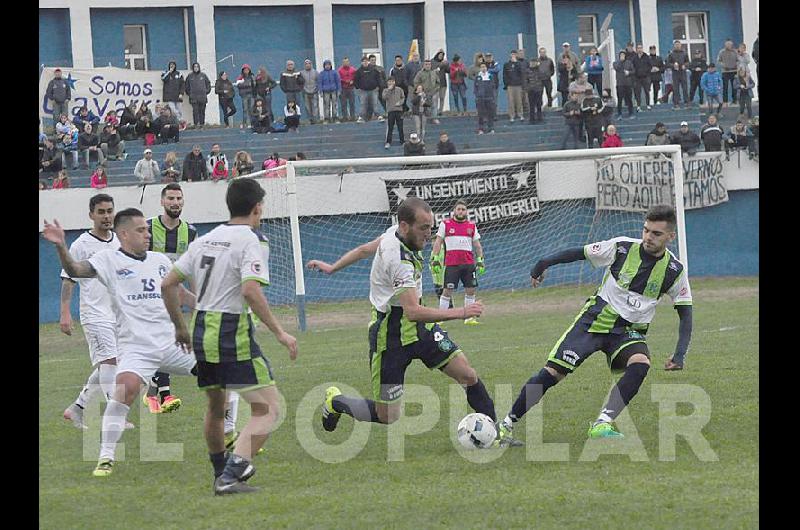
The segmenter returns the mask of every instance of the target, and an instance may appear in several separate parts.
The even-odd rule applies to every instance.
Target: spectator
[[[478,127],[477,134],[483,134],[487,132],[494,135],[494,130],[493,126],[496,108],[496,93],[494,89],[494,75],[488,71],[488,65],[484,62],[480,64],[480,70],[475,79],[474,88],[478,118]]]
[[[699,92],[699,104],[701,107],[704,103],[704,93],[700,84],[703,74],[707,71],[708,66],[701,50],[696,50],[693,58],[689,65],[691,80],[688,100],[690,105],[694,102],[696,92]]]
[[[689,61],[687,54],[682,48],[682,44],[679,40],[675,40],[673,48],[666,61],[672,71],[673,99],[673,110],[680,108],[682,96],[684,104],[688,107],[689,103],[687,84],[686,71],[688,67]]]
[[[239,76],[234,84],[238,89],[242,105],[243,114],[242,121],[239,128],[243,129],[251,126],[250,118],[252,110],[254,106],[254,99],[256,91],[256,79],[251,70],[249,64],[243,64]]]
[[[743,118],[739,118],[736,123],[730,129],[729,136],[725,145],[726,147],[726,158],[729,159],[731,150],[747,149],[748,151],[749,158],[752,159],[755,153],[754,144],[754,137],[752,131],[749,130]]]
[[[278,85],[271,76],[265,66],[259,66],[258,73],[255,78],[255,97],[263,100],[265,109],[271,116],[275,116],[272,107],[272,90]]]
[[[39,182],[39,191],[43,191],[48,189],[46,181],[40,179]]]
[[[108,178],[105,167],[101,164],[98,164],[95,170],[91,176],[91,187],[100,189],[108,187]]]
[[[168,151],[166,154],[163,164],[163,168],[161,171],[162,179],[162,183],[180,182],[182,171],[181,167],[177,159],[177,153],[174,151]]]
[[[359,96],[361,107],[361,113],[356,122],[361,123],[368,121],[372,118],[373,114],[378,116],[379,121],[384,120],[377,111],[378,99],[378,92],[381,82],[379,73],[370,63],[368,58],[365,55],[361,60],[361,67],[354,73],[354,86],[359,92]]]
[[[578,103],[582,105],[583,101],[587,93],[592,94],[593,90],[592,85],[588,82],[587,73],[579,72],[576,80],[569,84],[569,94],[576,93],[578,97]]]
[[[429,112],[426,116],[437,116],[435,108],[436,104],[435,100],[439,92],[440,84],[440,79],[439,72],[432,67],[432,60],[426,59],[423,64],[423,68],[419,71],[415,77],[414,82],[415,87],[418,85],[422,85],[426,98],[428,104]],[[418,128],[418,134],[421,134],[420,138],[424,143],[424,122],[423,125],[423,132],[420,133]],[[433,119],[432,123],[438,123],[438,120]],[[414,99],[412,98],[412,106]]]
[[[456,110],[456,115],[460,114],[465,116],[467,113],[467,100],[466,96],[467,90],[466,84],[467,72],[465,65],[461,61],[460,55],[455,54],[449,68],[450,82],[450,91],[454,101],[454,106]]]
[[[144,151],[144,158],[137,161],[134,171],[134,174],[142,184],[156,182],[156,177],[160,174],[159,167],[156,161],[152,159],[152,150],[147,147]]]
[[[759,116],[754,116],[749,123],[750,129],[752,133],[752,153],[755,157],[759,157]]]
[[[74,117],[72,122],[78,130],[84,130],[84,123],[88,122],[92,124],[93,130],[94,132],[98,132],[100,118],[95,115],[88,107],[84,105],[80,109],[78,114]]]
[[[645,145],[647,146],[654,145],[668,145],[670,142],[670,138],[667,132],[666,127],[663,122],[657,122],[653,130],[648,134]]]
[[[578,93],[572,92],[569,96],[569,101],[564,105],[562,110],[565,120],[566,130],[561,145],[561,149],[567,149],[567,143],[571,138],[573,145],[572,149],[577,149],[580,135],[581,117],[581,107],[578,101]]]
[[[577,65],[581,64],[581,61],[576,53],[572,51],[571,46],[569,42],[564,42],[562,45],[562,56],[566,55],[569,57],[571,64],[577,68]]]
[[[432,124],[439,124],[438,116],[442,114],[445,105],[444,104],[447,100],[447,79],[449,74],[450,66],[446,58],[444,50],[440,48],[431,60],[431,68],[438,74],[438,85],[436,91],[432,95]]]
[[[323,98],[323,122],[331,123],[338,122],[337,103],[338,96],[341,91],[341,81],[338,72],[333,69],[331,60],[326,59],[323,63],[323,69],[319,74],[319,83]]]
[[[186,77],[185,84],[185,91],[193,110],[193,127],[202,129],[205,124],[205,115],[208,98],[208,95],[211,91],[211,84],[207,75],[201,71],[199,63],[195,62],[192,66],[192,72]]]
[[[627,58],[625,51],[620,51],[618,60],[612,65],[616,71],[617,97],[617,119],[622,119],[622,106],[624,101],[627,106],[629,118],[633,118],[634,111],[632,99],[632,87],[635,74],[633,63],[631,59]]]
[[[403,57],[400,55],[395,55],[395,62],[389,72],[389,77],[393,77],[395,80],[395,85],[403,90],[406,99],[404,100],[403,107],[403,112],[407,112],[408,108],[407,102],[408,98],[409,88],[408,84],[409,82],[407,74],[409,73],[403,62]]]
[[[136,127],[137,122],[136,113],[136,102],[132,101],[128,106],[124,108],[120,119],[119,130],[122,139],[128,141],[133,140],[137,138]]]
[[[48,84],[46,90],[46,98],[52,101],[53,109],[53,120],[55,123],[62,114],[69,116],[69,102],[71,98],[71,90],[69,85],[66,80],[62,78],[62,72],[60,68],[54,69],[54,77]]]
[[[66,157],[67,153],[70,153],[72,158],[72,169],[73,171],[78,169],[78,141],[79,133],[77,128],[71,125],[69,131],[61,136],[60,140],[63,160],[63,166],[66,166]]]
[[[220,144],[216,143],[213,144],[207,160],[207,171],[211,178],[216,180],[220,178],[227,178],[229,175],[229,163],[225,154],[221,152]]]
[[[298,95],[303,89],[304,78],[299,72],[295,70],[295,63],[291,60],[287,60],[286,65],[286,69],[281,75],[279,83],[281,88],[285,95],[287,103],[291,101],[296,103]]]
[[[753,45],[752,57],[756,65],[757,78],[759,78],[759,48],[758,35],[757,33],[757,37]]]
[[[737,50],[737,72],[743,67],[749,74],[750,62],[750,57],[747,52],[747,46],[743,41],[739,46]]]
[[[569,101],[569,86],[577,77],[577,70],[575,66],[571,61],[568,55],[562,55],[559,61],[558,70],[557,90],[560,94],[560,103],[562,107]]]
[[[723,117],[720,113],[722,106],[722,102],[720,98],[723,87],[723,80],[714,63],[709,63],[707,72],[702,75],[700,82],[701,88],[705,95],[708,106],[708,115],[714,114],[713,104],[717,103],[716,113],[720,119]]]
[[[478,52],[474,54],[473,65],[468,68],[467,72],[467,76],[470,80],[474,81],[480,71],[480,65],[484,63],[484,57],[482,52]]]
[[[497,99],[501,72],[501,68],[500,64],[494,61],[492,52],[484,52],[484,60],[487,65],[488,70],[492,77],[494,89],[495,102]],[[495,116],[496,118],[496,111]]]
[[[737,88],[735,83],[735,79],[737,74],[739,57],[736,49],[734,49],[734,43],[731,39],[727,39],[724,44],[724,48],[718,52],[716,63],[720,64],[722,81],[722,98],[724,103],[728,104],[728,87],[730,84],[731,97],[731,101],[734,105],[737,101]]]
[[[387,88],[383,90],[382,96],[386,104],[388,116],[386,140],[385,145],[385,149],[389,149],[395,124],[397,125],[399,141],[401,146],[405,141],[403,127],[403,107],[405,103],[405,94],[401,88],[397,86],[393,77],[387,78]]]
[[[451,155],[457,154],[456,145],[451,141],[449,139],[448,132],[442,131],[439,136],[439,141],[437,145],[437,155]],[[454,58],[455,61],[455,55]]]
[[[523,86],[523,70],[522,63],[518,60],[516,50],[512,50],[510,54],[510,60],[503,65],[503,87],[508,93],[508,107],[509,121],[513,123],[517,116],[522,122],[523,118],[522,96]]]
[[[653,99],[654,105],[660,104],[661,102],[659,95],[660,88],[662,80],[662,75],[665,70],[665,65],[663,60],[656,52],[656,46],[652,45],[649,48],[649,57],[651,65],[650,74],[650,81],[652,85],[653,93]]]
[[[529,67],[525,70],[523,82],[523,88],[525,92],[525,96],[529,103],[529,123],[532,124],[543,121],[542,104],[542,93],[544,89],[543,75],[539,68],[540,63],[537,57],[530,60]]]
[[[153,125],[153,115],[145,102],[142,102],[136,114],[136,132],[138,137],[144,137],[146,133],[155,133]]]
[[[233,177],[237,177],[246,175],[252,173],[254,169],[254,165],[250,154],[246,151],[242,150],[237,152],[235,157],[233,171]]]
[[[547,106],[552,108],[553,92],[552,78],[555,73],[555,65],[552,59],[547,56],[546,48],[540,46],[539,51],[539,66],[540,74],[542,74],[544,89],[547,99]]]
[[[604,135],[604,140],[601,147],[605,148],[609,148],[624,147],[623,143],[621,139],[617,134],[616,126],[612,124],[608,126]]]
[[[104,124],[112,124],[115,128],[119,129],[119,120],[116,111],[111,110],[106,113],[104,120]]]
[[[311,59],[305,59],[304,64],[304,69],[299,73],[303,80],[303,99],[306,111],[308,115],[311,124],[315,124],[319,118],[318,98],[319,90],[319,73],[313,67]]]
[[[275,178],[286,177],[286,170],[285,168],[287,160],[280,158],[279,154],[275,152],[263,162],[262,169],[267,170],[264,177]]]
[[[632,60],[635,53],[634,47],[634,43],[629,41],[626,45],[626,47],[624,51],[626,52],[626,56]]]
[[[342,121],[353,121],[356,119],[355,100],[355,92],[354,79],[357,69],[350,65],[348,56],[342,59],[342,65],[338,70],[341,86],[342,87],[340,97],[341,115]]]
[[[175,118],[181,129],[185,128],[185,122],[182,115],[181,105],[182,101],[182,95],[185,89],[185,84],[183,76],[177,69],[177,65],[175,61],[169,61],[167,70],[160,75],[163,82],[163,90],[162,101],[166,102],[172,114]]]
[[[284,109],[284,122],[288,129],[291,131],[297,132],[300,124],[300,120],[301,114],[300,110],[295,101],[288,101]]]
[[[431,116],[431,105],[430,97],[422,84],[417,84],[411,102],[412,103],[411,110],[415,125],[415,130],[418,136],[424,141],[427,118]],[[420,73],[424,72],[423,69]]]
[[[669,101],[669,97],[673,92],[673,83],[672,68],[665,68],[663,73],[664,83],[664,93],[661,99],[661,103],[666,103]]]
[[[746,108],[748,120],[752,117],[752,102],[753,94],[752,89],[755,85],[749,72],[746,67],[740,67],[737,76],[737,84],[739,104],[740,114],[743,115]]]
[[[259,134],[263,134],[271,132],[272,130],[273,117],[265,107],[264,101],[259,98],[255,100],[255,104],[251,112],[251,121],[253,132]]]
[[[607,127],[607,125],[613,123],[613,116],[617,105],[613,98],[611,94],[611,89],[603,89],[603,94],[601,98],[603,103],[603,107],[601,111],[601,114],[603,118],[603,128]]]
[[[413,92],[413,87],[417,85],[414,81],[418,72],[422,69],[422,65],[420,61],[420,56],[418,52],[414,52],[405,67],[406,71],[406,80],[408,87],[408,92],[411,93]]]
[[[45,137],[43,143],[42,156],[40,162],[40,171],[47,173],[56,172],[60,171],[63,167],[62,151],[57,146],[55,142],[49,137]]]
[[[228,75],[225,71],[221,71],[215,83],[214,91],[218,96],[219,101],[222,111],[222,115],[225,129],[230,127],[229,117],[235,116],[237,110],[234,103],[234,90],[233,83],[228,79]]]
[[[164,144],[171,140],[176,143],[179,141],[179,134],[180,128],[176,117],[173,115],[169,106],[165,106],[161,108],[161,114],[155,121],[153,124],[153,128],[159,138],[159,143]]]
[[[603,145],[603,131],[606,125],[603,111],[605,106],[601,97],[593,94],[592,89],[588,88],[581,106],[581,112],[586,131],[587,143],[587,148],[594,148],[594,141],[596,138],[598,147]]]
[[[685,120],[680,123],[680,130],[672,135],[670,139],[670,143],[680,145],[682,153],[690,155],[694,155],[697,151],[701,142],[697,134],[689,130],[688,124]]]
[[[525,50],[521,48],[517,50],[517,60],[521,63],[523,75],[523,79],[526,78],[528,69],[530,68],[529,63],[525,56]],[[527,91],[523,85],[521,97],[523,117],[525,119],[530,119],[530,107],[527,95]]]
[[[57,174],[53,181],[52,188],[50,189],[66,189],[70,187],[70,183],[66,169],[61,169]]]
[[[421,156],[425,155],[424,143],[420,138],[417,133],[410,133],[408,141],[404,143],[404,156]]]
[[[84,155],[85,163],[81,169],[88,169],[90,161],[90,154],[94,152],[97,156],[99,164],[104,165],[105,163],[105,155],[100,147],[100,143],[98,135],[92,132],[92,127],[90,123],[86,123],[84,127],[84,131],[79,134],[78,139],[78,149],[80,155]]]
[[[370,66],[376,70],[378,74],[379,84],[377,93],[378,99],[385,112],[386,110],[386,105],[382,95],[383,90],[387,87],[387,79],[385,69],[381,66],[377,64],[377,57],[373,54],[369,54],[368,59]],[[381,113],[379,116],[379,121],[383,121],[384,117]]]
[[[184,157],[182,172],[182,180],[187,182],[200,181],[205,181],[209,178],[205,159],[202,153],[199,145],[195,144],[190,152]]]
[[[637,44],[635,53],[631,56],[628,56],[632,61],[634,69],[634,75],[632,88],[634,93],[637,104],[637,112],[641,112],[643,108],[650,110],[651,108],[649,101],[650,73],[652,66],[649,55],[644,53],[642,44]]]
[[[68,134],[75,128],[74,124],[68,121],[68,118],[66,114],[61,114],[58,120],[55,125],[55,132],[60,139],[63,135]]]
[[[707,119],[707,123],[702,126],[700,132],[700,138],[704,145],[706,151],[717,152],[722,151],[722,145],[724,133],[722,129],[717,122],[717,118],[715,114],[710,114]]]
[[[584,65],[583,70],[588,76],[588,81],[595,90],[598,95],[602,93],[602,76],[604,69],[602,57],[598,53],[597,47],[592,47],[589,54],[584,59]]]

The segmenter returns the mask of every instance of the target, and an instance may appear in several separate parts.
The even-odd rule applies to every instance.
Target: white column
[[[219,104],[218,97],[215,93],[213,88],[217,77],[215,31],[214,20],[214,8],[212,0],[200,0],[194,3],[194,19],[197,60],[202,70],[208,77],[211,83],[212,89],[209,95],[206,110],[206,123],[216,125],[220,124]],[[184,116],[189,122],[188,116]]]
[[[552,5],[551,0],[534,0],[536,34],[537,44],[536,49],[526,56],[530,57],[534,57],[538,56],[538,48],[542,47],[546,48],[548,57],[555,63],[557,71],[558,59],[558,53],[560,49],[556,49],[553,14]],[[556,93],[557,81],[556,73],[552,78],[553,92]]]
[[[641,40],[645,53],[649,53],[649,46],[656,45],[656,53],[659,54],[659,35],[657,5],[657,0],[639,0],[640,19],[641,27]]]
[[[315,0],[313,7],[314,31],[315,67],[317,71],[323,71],[323,63],[325,59],[331,60],[335,71],[336,63],[334,55],[332,4],[332,0]],[[319,119],[324,116],[322,94],[320,90],[318,98]]]
[[[85,68],[89,69],[94,68],[94,62],[92,44],[91,23],[90,10],[88,2],[77,2],[70,5],[70,26],[71,36],[73,68]]]
[[[447,54],[444,6],[444,0],[426,0],[424,6],[424,43],[425,47],[424,54],[421,54],[421,59],[432,58],[440,48]],[[445,97],[441,111],[449,111],[449,89]],[[446,55],[449,61],[450,58]]]
[[[757,85],[757,77],[755,63],[752,59],[752,47],[758,35],[759,27],[759,0],[741,0],[741,12],[743,32],[743,41],[747,46],[747,51],[751,56],[750,70],[753,80]],[[753,88],[754,99],[758,99],[758,95],[757,88]]]

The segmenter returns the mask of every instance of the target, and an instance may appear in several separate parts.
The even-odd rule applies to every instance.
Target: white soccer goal
[[[487,272],[479,278],[479,290],[516,290],[530,287],[529,272],[536,260],[560,250],[618,236],[641,237],[644,211],[652,204],[676,204],[678,237],[670,249],[688,266],[683,199],[683,171],[672,170],[683,167],[679,145],[604,149],[331,160],[287,162],[284,178],[265,178],[262,182],[268,193],[262,229],[270,240],[270,270],[272,283],[267,292],[273,304],[296,304],[300,330],[306,330],[306,303],[359,300],[368,304],[370,260],[364,260],[330,277],[304,268],[307,260],[318,259],[332,263],[347,251],[380,235],[393,223],[392,214],[406,196],[420,196],[432,205],[436,222],[449,214],[457,198],[465,198],[469,204],[469,215],[481,233]],[[602,273],[583,261],[560,266],[548,271],[547,285],[597,283]],[[432,277],[427,267],[422,280],[425,292],[433,292]],[[427,261],[432,247],[429,243],[423,253]],[[249,176],[263,176],[263,171]]]

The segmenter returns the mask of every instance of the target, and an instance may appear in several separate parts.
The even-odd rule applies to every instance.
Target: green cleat
[[[524,443],[513,438],[512,433],[512,428],[507,427],[502,421],[497,424],[497,437],[492,447],[517,447],[524,446]]]
[[[614,424],[606,422],[601,422],[592,424],[588,431],[588,438],[621,438],[625,436],[617,430]]]
[[[335,411],[332,402],[334,397],[342,394],[340,390],[334,386],[326,388],[326,397],[322,411],[322,423],[323,427],[326,431],[331,432],[335,430],[339,420],[341,413]]]
[[[105,458],[100,460],[97,465],[93,472],[93,476],[98,477],[106,477],[112,474],[113,468],[113,460]]]
[[[469,318],[464,320],[464,324],[473,326],[480,325],[480,322],[477,317],[471,317]]]
[[[225,451],[229,453],[233,452],[235,447],[236,442],[239,437],[239,431],[232,431],[225,434],[224,443],[225,441]],[[265,452],[265,448],[261,446],[256,453],[257,456]]]

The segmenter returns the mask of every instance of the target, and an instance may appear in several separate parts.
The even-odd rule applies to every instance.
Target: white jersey
[[[89,259],[97,274],[97,278],[109,291],[113,310],[117,323],[118,346],[121,356],[126,352],[145,353],[168,350],[175,342],[175,331],[161,296],[161,282],[172,266],[172,262],[162,253],[147,251],[145,258],[136,258],[120,249],[100,251]]]
[[[112,310],[110,295],[105,286],[95,278],[81,278],[73,279],[62,269],[61,278],[71,279],[79,284],[79,299],[80,321],[81,325],[99,323],[114,324],[115,320]],[[117,250],[120,246],[119,240],[112,231],[110,240],[102,240],[88,231],[81,234],[72,244],[68,250],[74,260],[79,261],[87,260],[97,253],[106,249]]]
[[[394,225],[382,235],[372,265],[370,277],[370,300],[373,306],[379,311],[385,313],[389,311],[389,306],[402,306],[396,298],[399,294],[408,289],[416,289],[417,298],[422,298],[422,258],[403,244],[397,236],[398,225]]]
[[[184,279],[193,279],[197,292],[196,310],[200,311],[239,314],[247,311],[247,305],[241,291],[242,284],[248,280],[254,280],[265,285],[269,285],[269,272],[268,268],[269,248],[267,238],[247,225],[232,225],[227,224],[218,226],[190,244],[188,249],[173,266]]]

